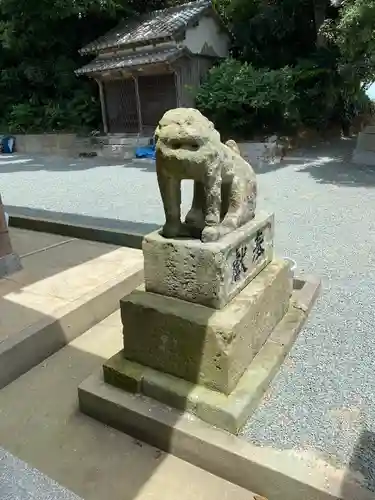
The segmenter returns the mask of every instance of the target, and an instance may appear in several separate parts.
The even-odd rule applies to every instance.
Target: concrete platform
[[[0,281],[0,387],[3,387],[81,334],[116,310],[120,299],[141,283],[143,275],[143,260],[142,253],[136,250],[58,236],[11,228],[10,235],[15,252],[21,257],[23,270]]]
[[[226,481],[186,462],[143,443],[81,414],[77,407],[77,386],[120,349],[122,341],[120,313],[116,312],[62,349],[0,391],[0,446],[85,500],[204,500],[253,500],[254,496],[247,490]],[[41,496],[37,500],[45,499]]]

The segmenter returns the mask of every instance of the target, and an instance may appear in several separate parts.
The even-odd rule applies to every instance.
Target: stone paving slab
[[[0,387],[5,385],[82,333],[117,309],[119,300],[142,281],[143,271],[143,257],[141,251],[124,248],[33,232],[11,229],[11,236],[15,250],[21,257],[23,269],[0,281]]]
[[[0,447],[0,498],[3,500],[81,500],[78,496],[57,484],[57,483],[35,469],[30,467],[24,462],[18,459]]]

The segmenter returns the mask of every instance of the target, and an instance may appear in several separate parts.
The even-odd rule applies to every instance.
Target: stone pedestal
[[[375,126],[367,126],[363,131],[358,134],[356,148],[353,153],[353,162],[357,164],[364,165],[375,165]]]
[[[143,245],[145,280],[146,291],[180,299],[218,309],[222,308],[246,286],[273,259],[274,216],[269,214],[259,214],[250,222],[216,242],[202,244],[201,240],[185,239],[166,239],[157,232],[152,233],[144,238]]]
[[[22,266],[18,255],[13,252],[8,229],[5,217],[4,209],[0,196],[0,279],[8,275],[20,270]]]
[[[228,395],[235,387],[238,381],[275,327],[287,311],[292,291],[292,282],[289,265],[283,261],[273,261],[223,309],[217,310],[180,300],[147,292],[141,289],[135,291],[121,301],[121,312],[123,325],[124,343],[123,355],[127,359],[180,378],[195,384],[203,385]]]
[[[190,239],[168,239],[155,232],[145,237],[143,244],[145,284],[120,301],[124,343],[123,350],[103,366],[104,379],[107,383],[133,393],[140,393],[173,407],[190,411],[208,422],[234,432],[238,430],[254,407],[254,397],[261,394],[267,381],[280,361],[279,352],[265,378],[262,374],[264,362],[273,348],[268,339],[289,311],[293,287],[293,280],[289,262],[273,258],[274,218],[272,214],[259,214],[255,219],[216,242],[206,243]]]
[[[196,304],[147,292],[143,288],[139,288],[121,301],[121,310],[124,339],[124,350],[103,365],[104,380],[110,384],[133,393],[140,393],[178,409],[187,410],[212,424],[236,433],[254,408],[254,392],[259,397],[264,385],[264,346],[274,329],[282,320],[289,309],[293,286],[289,264],[282,260],[274,260],[222,310],[215,310]],[[275,352],[275,360],[271,362],[273,370],[280,362],[280,355]],[[262,347],[263,352],[260,363],[253,365]],[[270,377],[266,369],[266,381]],[[268,355],[272,347],[268,345]],[[259,375],[262,381],[259,388]]]

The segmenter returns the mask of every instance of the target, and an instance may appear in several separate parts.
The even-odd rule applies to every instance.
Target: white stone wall
[[[15,135],[15,151],[22,154],[43,154],[54,155],[73,156],[81,149],[86,150],[88,145],[88,138],[78,138],[76,134],[57,134],[21,134]]]
[[[196,27],[189,28],[186,33],[186,37],[183,43],[192,53],[199,54],[201,53],[204,46],[206,45],[212,49],[219,57],[227,57],[229,54],[229,44],[230,42],[229,37],[221,28],[218,22],[212,17],[204,16]]]

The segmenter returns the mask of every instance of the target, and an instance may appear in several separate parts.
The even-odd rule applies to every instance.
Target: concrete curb
[[[138,249],[142,249],[142,241],[145,234],[116,229],[80,224],[75,224],[60,220],[56,220],[10,213],[9,225],[16,228],[61,235],[79,239],[93,241]]]

